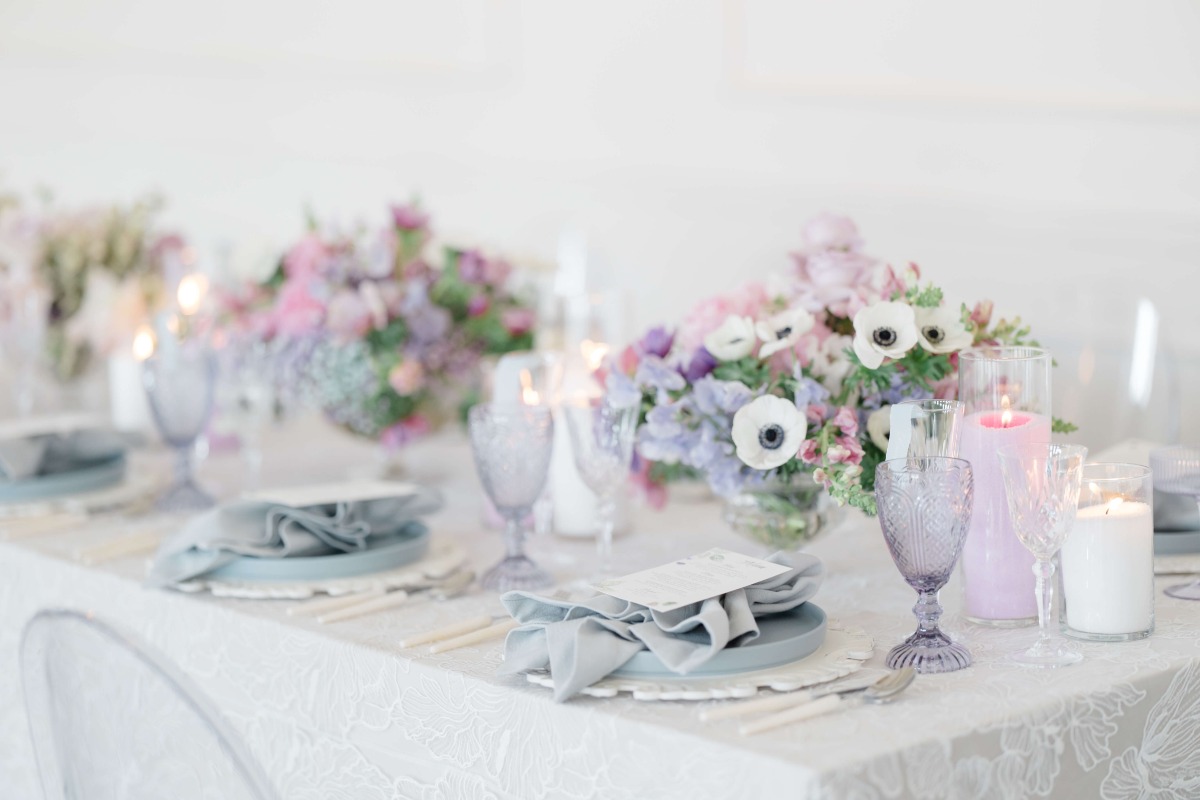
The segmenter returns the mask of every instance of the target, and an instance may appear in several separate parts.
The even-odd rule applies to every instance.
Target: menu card
[[[673,562],[618,578],[602,581],[594,586],[602,593],[645,606],[657,611],[666,611],[727,593],[787,572],[789,567],[720,548],[713,549]]]

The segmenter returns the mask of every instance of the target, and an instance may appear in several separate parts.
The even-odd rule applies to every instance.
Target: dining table
[[[920,676],[891,703],[853,705],[755,735],[741,736],[737,719],[705,721],[704,714],[738,699],[655,699],[622,692],[608,698],[581,695],[556,703],[551,691],[522,675],[502,675],[503,640],[496,639],[442,653],[399,645],[405,637],[470,617],[504,613],[497,594],[477,588],[444,601],[415,595],[395,608],[327,624],[287,611],[304,600],[232,598],[144,586],[149,557],[145,550],[86,562],[79,554],[138,530],[165,537],[188,518],[136,508],[101,511],[29,536],[0,536],[0,796],[39,798],[38,770],[28,730],[19,663],[22,630],[39,609],[76,609],[134,636],[180,670],[222,716],[281,798],[397,798],[805,798],[1010,798],[1015,797],[1200,798],[1200,604],[1164,596],[1160,589],[1180,577],[1157,576],[1154,631],[1147,639],[1121,643],[1076,642],[1084,661],[1059,669],[1029,669],[1007,661],[1008,654],[1033,642],[1037,627],[983,628],[964,619],[957,575],[943,590],[943,628],[972,652],[973,665],[956,672]],[[892,563],[877,520],[843,508],[829,529],[805,548],[824,562],[825,579],[813,599],[834,626],[874,643],[862,670],[882,670],[885,653],[912,632],[915,595]],[[253,472],[235,450],[209,452],[197,472],[202,485],[226,501],[251,486],[278,487],[367,476],[382,468],[378,445],[346,434],[315,416],[300,415],[271,426],[264,434],[262,470]],[[465,435],[449,427],[403,450],[401,479],[439,488],[445,505],[428,519],[432,544],[461,546],[477,573],[499,560],[504,548],[501,533],[489,520]],[[723,519],[721,501],[697,485],[680,485],[662,510],[630,501],[612,548],[617,573],[637,571],[716,547],[766,557],[767,547],[739,535]],[[530,536],[528,553],[565,587],[585,583],[596,561],[592,539],[542,533]],[[170,455],[150,445],[130,454],[130,477],[163,471]]]

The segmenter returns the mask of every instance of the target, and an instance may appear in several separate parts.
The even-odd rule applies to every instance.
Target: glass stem
[[[919,591],[918,602],[913,606],[913,611],[918,621],[918,633],[924,636],[936,636],[939,632],[939,621],[943,611],[938,599],[938,592],[934,590]]]
[[[1053,595],[1053,586],[1050,580],[1056,570],[1053,561],[1049,559],[1044,560],[1038,559],[1033,566],[1033,570],[1036,580],[1035,591],[1038,604],[1039,644],[1044,645],[1050,642],[1049,622],[1051,617],[1051,603]]]
[[[612,494],[606,494],[598,497],[597,513],[599,528],[597,537],[598,568],[601,575],[608,575],[612,567],[612,542],[615,523],[615,499]]]
[[[506,558],[511,559],[519,559],[525,557],[523,546],[524,542],[524,531],[519,516],[507,516],[504,537],[506,552]]]
[[[177,486],[190,485],[192,482],[192,445],[190,442],[189,445],[177,448],[176,454],[175,475],[175,482]]]

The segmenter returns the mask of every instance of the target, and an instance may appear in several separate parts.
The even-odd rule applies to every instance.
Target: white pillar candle
[[[153,334],[147,326],[141,326],[136,333],[131,351],[113,353],[108,360],[109,403],[112,424],[117,430],[133,432],[150,432],[154,428],[142,378],[143,361],[153,353],[154,347]]]
[[[1150,504],[1117,498],[1106,503],[1079,509],[1073,527],[1061,552],[1061,565],[1068,626],[1083,633],[1106,634],[1126,634],[1147,631],[1152,627],[1154,606],[1153,571],[1153,518]]]

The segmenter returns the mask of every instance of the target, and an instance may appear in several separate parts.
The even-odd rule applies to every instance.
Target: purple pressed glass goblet
[[[941,673],[961,669],[972,664],[971,655],[965,647],[952,641],[937,625],[943,610],[937,597],[960,557],[970,522],[973,498],[973,478],[970,464],[962,459],[942,457],[922,457],[885,461],[876,468],[875,489],[878,513],[885,540],[895,563],[907,583],[918,592],[919,598],[913,609],[918,621],[916,632],[889,652],[885,664],[892,669],[910,666],[920,673]]]

